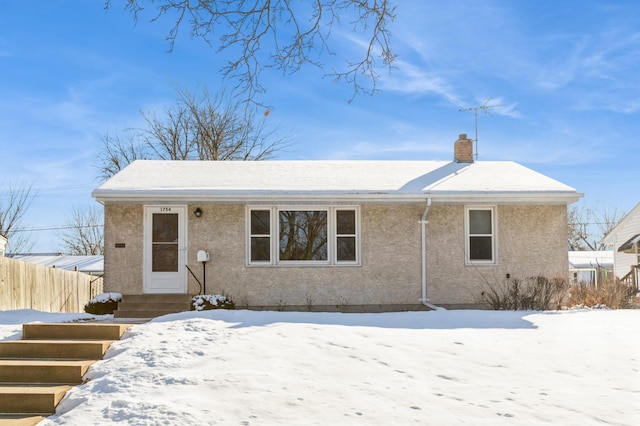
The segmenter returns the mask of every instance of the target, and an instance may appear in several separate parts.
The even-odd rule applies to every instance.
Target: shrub
[[[97,315],[113,314],[117,308],[118,304],[122,299],[122,295],[119,293],[103,293],[98,295],[85,304],[84,309],[86,313]]]
[[[571,287],[567,307],[587,307],[591,308],[602,307],[617,309],[630,308],[633,302],[634,289],[622,283],[618,280],[610,280],[598,286],[588,285],[581,283],[578,285]]]
[[[488,304],[491,309],[498,310],[541,310],[558,309],[562,306],[562,301],[565,297],[568,285],[565,278],[558,277],[549,279],[543,276],[536,276],[527,278],[523,280],[516,278],[507,279],[500,283],[486,283],[487,289],[481,293],[480,298],[483,303]]]
[[[223,294],[221,295],[197,295],[192,298],[192,302],[193,310],[200,311],[204,310],[221,309],[235,309],[235,303],[231,299],[231,298]]]

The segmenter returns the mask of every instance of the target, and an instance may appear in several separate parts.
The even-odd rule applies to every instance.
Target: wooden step
[[[46,418],[43,416],[27,414],[1,415],[0,413],[0,426],[34,426],[36,425]]]
[[[77,340],[118,340],[131,325],[127,324],[82,323],[34,323],[23,325],[23,339],[54,339]]]
[[[45,360],[9,359],[11,360],[0,360],[0,382],[4,384],[29,383],[72,384],[77,384],[82,383],[82,378],[89,368],[91,364],[95,363],[95,360],[68,360],[70,361],[53,360],[55,361]]]
[[[16,341],[0,341],[0,359],[13,358],[68,359],[86,359],[97,360],[102,359],[104,354],[112,342],[111,340],[84,340],[80,341],[72,340],[20,340]]]
[[[111,343],[123,335],[132,324],[78,323],[35,323],[23,325],[23,341],[0,341],[0,425],[29,426],[39,423],[46,416],[53,414],[57,405],[71,385],[82,383],[82,378],[92,364],[101,359]]]
[[[72,387],[67,385],[57,385],[55,386],[0,386],[0,412],[5,415],[32,414],[49,415],[55,413],[55,408],[65,394]]]

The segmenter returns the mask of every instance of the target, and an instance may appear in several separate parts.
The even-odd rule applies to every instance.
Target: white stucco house
[[[477,307],[479,296],[487,282],[512,277],[568,275],[566,206],[582,197],[575,189],[512,161],[473,161],[473,142],[462,134],[453,146],[453,161],[258,161],[236,162],[177,161],[135,161],[94,190],[92,194],[105,208],[105,291],[127,294],[152,294],[157,293],[194,294],[203,291],[198,282],[206,282],[205,292],[230,295],[238,307],[257,309],[297,309],[363,311],[417,309],[439,305],[446,307]]]

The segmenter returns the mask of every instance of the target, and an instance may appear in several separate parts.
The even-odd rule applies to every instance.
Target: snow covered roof
[[[571,203],[581,196],[575,189],[516,163],[492,161],[488,162],[462,163],[442,161],[177,161],[137,160],[94,190],[92,194],[100,202],[181,201],[243,201],[268,199],[289,200],[350,199],[363,200],[416,201],[431,197],[436,201],[465,202],[474,200],[516,202]]]
[[[613,268],[614,264],[614,251],[569,251],[568,254],[570,270],[571,269],[593,268],[598,267]]]
[[[78,271],[89,274],[102,274],[104,270],[103,256],[99,255],[83,256],[48,255],[17,255],[19,254],[10,256],[14,259],[47,267],[53,267],[73,271],[77,267]]]

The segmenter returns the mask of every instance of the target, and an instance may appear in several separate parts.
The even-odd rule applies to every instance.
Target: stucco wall
[[[450,205],[448,206],[434,206],[429,213],[427,229],[427,251],[428,297],[433,304],[472,304],[477,302],[479,294],[486,288],[487,283],[496,283],[506,279],[507,273],[513,278],[525,278],[538,275],[550,277],[557,275],[567,276],[568,270],[566,206],[562,205],[534,206],[519,206],[499,205],[496,212],[497,226],[497,262],[492,265],[465,265],[464,230],[464,205]]]
[[[129,205],[125,206],[115,205],[106,205],[104,210],[105,218],[105,243],[104,266],[105,271],[104,280],[104,292],[119,292],[123,294],[142,294],[143,288],[143,205]],[[124,244],[124,247],[116,247],[116,245]]]
[[[207,292],[224,292],[232,296],[237,304],[245,306],[321,305],[416,304],[420,296],[420,254],[414,250],[419,246],[419,229],[416,225],[421,212],[419,207],[403,206],[361,206],[361,236],[362,266],[275,267],[271,266],[245,266],[245,207],[238,205],[222,205],[202,206],[203,214],[200,219],[190,218],[189,231],[191,251],[189,256],[191,268],[201,280],[202,267],[195,260],[195,249],[208,249],[212,260],[207,266]],[[196,281],[190,278],[190,290],[197,289]],[[207,235],[217,235],[213,239]]]
[[[421,296],[420,237],[419,219],[424,209],[422,205],[361,205],[361,266],[275,267],[245,266],[245,205],[198,205],[203,211],[202,217],[196,219],[192,213],[195,206],[188,207],[188,264],[202,283],[202,265],[196,261],[196,250],[205,249],[212,255],[206,271],[206,293],[227,293],[240,306],[264,306],[271,307],[327,305],[339,307],[349,305],[417,305]],[[509,273],[513,277],[525,277],[540,274],[549,276],[567,273],[566,226],[566,206],[497,206],[498,264],[490,266],[466,266],[464,260],[464,205],[435,205],[430,210],[427,228],[428,297],[435,304],[473,304],[486,281],[501,280]],[[127,294],[142,292],[143,224],[143,205],[105,207],[105,291],[117,291]],[[198,294],[199,287],[195,279],[188,273],[188,292]],[[125,243],[125,248],[116,248],[115,243]]]

